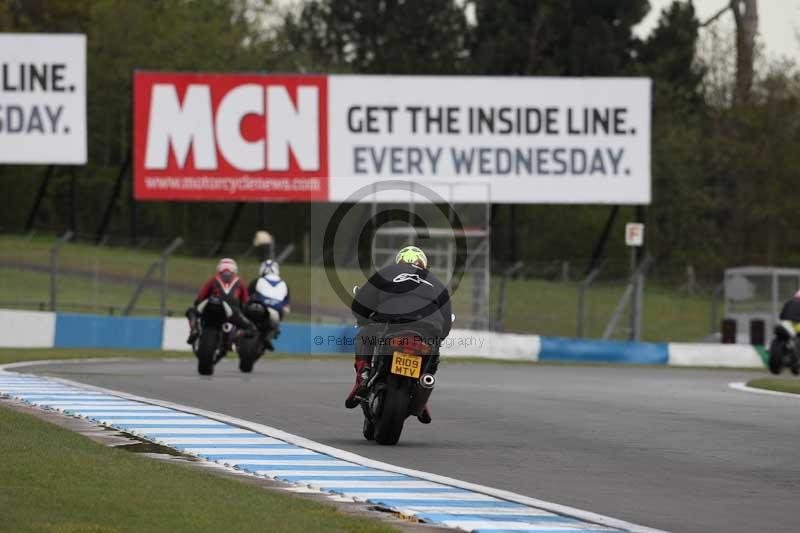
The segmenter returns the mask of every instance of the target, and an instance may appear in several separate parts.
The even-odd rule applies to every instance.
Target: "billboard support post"
[[[520,258],[518,222],[517,213],[517,206],[514,204],[509,205],[510,215],[510,250],[511,262],[514,263],[519,262]]]
[[[120,168],[105,210],[95,236],[95,244],[99,244],[103,239],[109,223],[121,189],[127,173],[130,169],[131,159],[130,153],[128,153]]]
[[[45,169],[37,194],[28,216],[25,226],[25,232],[30,232],[33,228],[36,216],[40,207],[40,205],[45,195],[50,181],[55,171],[55,165],[48,165]]]
[[[238,220],[245,205],[245,202],[238,202],[235,206],[219,240],[209,255],[214,256],[222,253],[229,238]]]
[[[590,262],[587,266],[585,273],[585,276],[589,276],[598,266],[602,258],[603,253],[611,231],[619,210],[619,206],[615,205],[609,213],[608,219],[595,246]]]
[[[61,247],[71,240],[74,236],[72,231],[68,231],[49,249],[50,257],[50,310],[54,312],[56,311],[56,304],[57,286],[56,282],[58,257]]]
[[[130,243],[133,247],[137,246],[138,241],[137,228],[138,223],[137,202],[135,195],[133,179],[131,180],[130,201]]]
[[[70,211],[69,228],[71,232],[77,235],[77,217],[76,213],[77,209],[76,177],[75,168],[73,167],[69,167],[69,195]]]

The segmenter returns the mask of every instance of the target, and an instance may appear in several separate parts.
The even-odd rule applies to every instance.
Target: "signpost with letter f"
[[[642,309],[643,291],[643,272],[638,272],[639,268],[638,261],[639,251],[644,244],[644,237],[645,227],[643,223],[627,223],[625,229],[625,244],[631,248],[631,276],[633,287],[632,301],[630,323],[630,340],[637,341],[641,340]]]

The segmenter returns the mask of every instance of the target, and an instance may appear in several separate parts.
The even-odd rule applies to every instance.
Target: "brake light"
[[[423,342],[423,341],[420,337],[412,336],[405,336],[401,337],[392,337],[389,342],[390,346],[400,349],[406,353],[421,354],[426,354],[430,352],[430,346]]]

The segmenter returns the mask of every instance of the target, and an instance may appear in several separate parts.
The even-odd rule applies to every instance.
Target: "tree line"
[[[756,0],[720,0],[722,9],[714,21],[699,21],[691,0],[675,1],[661,13],[654,31],[642,40],[632,30],[651,10],[648,0],[306,0],[282,9],[265,0],[7,0],[0,2],[0,31],[82,32],[88,35],[89,165],[79,170],[76,224],[81,235],[94,232],[117,173],[130,148],[132,69],[229,71],[562,76],[647,76],[653,79],[652,153],[653,203],[645,209],[648,250],[661,266],[678,270],[691,263],[700,275],[717,276],[723,267],[745,263],[792,265],[800,263],[799,238],[792,233],[793,195],[800,158],[800,74],[795,63],[759,61],[755,27]],[[610,214],[608,206],[501,206],[492,208],[492,251],[497,265],[555,259],[585,260],[590,254]],[[139,203],[135,218],[138,234],[166,238],[181,234],[201,251],[218,236],[233,208],[227,203]],[[283,243],[301,245],[310,221],[308,204],[270,204],[263,208],[245,206],[233,231],[233,240],[246,241],[263,219]],[[0,215],[0,231],[21,231],[43,169],[24,166],[0,166],[0,185],[8,204]],[[58,232],[69,226],[69,176],[56,176],[35,224],[40,228]],[[633,208],[622,207],[614,224],[606,254],[623,257],[622,225],[635,217]],[[127,235],[132,219],[127,184],[109,231]]]

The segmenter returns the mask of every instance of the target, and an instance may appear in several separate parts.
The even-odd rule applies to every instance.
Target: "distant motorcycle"
[[[769,369],[772,374],[780,374],[784,367],[788,367],[794,376],[800,374],[800,356],[798,353],[798,333],[794,323],[787,320],[783,320],[776,326],[774,331],[775,335],[769,347],[769,356],[768,363]]]
[[[228,304],[213,296],[198,305],[197,326],[199,330],[199,334],[192,345],[193,351],[198,361],[198,373],[202,375],[213,375],[215,364],[226,355],[227,348],[230,344],[230,337],[234,331],[234,327],[228,320],[231,315]]]
[[[241,372],[248,373],[252,372],[255,363],[263,354],[267,350],[273,351],[272,341],[277,336],[277,331],[270,319],[270,314],[268,306],[257,298],[252,298],[244,308],[243,313],[257,327],[257,334],[250,336],[241,336],[236,343],[239,356],[239,368]]]

